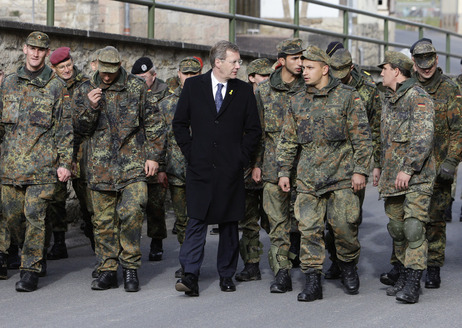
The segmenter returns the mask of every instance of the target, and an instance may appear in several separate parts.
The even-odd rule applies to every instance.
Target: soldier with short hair
[[[301,90],[305,90],[305,84],[302,77],[301,58],[303,48],[301,39],[288,39],[283,41],[277,46],[279,67],[271,74],[269,79],[260,84],[255,93],[258,109],[262,118],[262,127],[263,131],[262,140],[257,151],[255,168],[252,173],[253,180],[258,183],[263,180],[263,206],[270,224],[270,230],[269,234],[271,245],[268,253],[270,265],[274,273],[275,278],[270,287],[270,293],[284,293],[292,290],[292,283],[290,272],[292,265],[290,260],[295,258],[295,254],[290,252],[291,242],[290,236],[291,228],[290,201],[291,195],[282,191],[278,185],[278,170],[275,151],[281,133],[284,116],[288,108],[290,96]]]
[[[75,127],[76,133],[89,137],[89,148],[87,174],[93,205],[94,215],[93,219],[95,242],[95,251],[99,261],[98,278],[91,283],[92,290],[104,290],[118,287],[117,270],[120,263],[123,269],[124,289],[128,292],[136,292],[140,289],[137,271],[141,264],[141,253],[140,246],[141,230],[147,203],[147,178],[157,173],[159,156],[163,143],[162,132],[163,128],[159,113],[146,100],[146,83],[126,71],[121,65],[120,55],[116,48],[109,46],[101,50],[98,59],[98,71],[75,91],[73,99],[73,107],[76,112]]]
[[[6,280],[7,274],[5,253],[8,248],[10,240],[9,233],[13,236],[13,240],[18,241],[22,248],[20,280],[16,284],[16,290],[22,292],[36,291],[40,273],[42,277],[46,272],[43,265],[45,240],[45,223],[47,208],[54,197],[57,181],[66,182],[71,176],[71,167],[73,144],[72,116],[68,106],[63,106],[64,95],[62,83],[58,80],[50,67],[44,63],[50,51],[48,34],[36,31],[29,34],[23,47],[25,58],[25,65],[20,67],[17,72],[7,76],[0,89],[0,112],[1,116],[0,135],[3,141],[2,146],[0,173],[2,188],[3,220],[7,222],[7,229],[0,232],[0,277]]]
[[[306,278],[305,286],[302,292],[298,294],[298,301],[312,301],[323,298],[321,279],[322,268],[325,256],[324,236],[325,218],[332,227],[334,233],[338,263],[342,272],[342,282],[348,294],[357,294],[359,290],[359,277],[356,270],[360,252],[360,244],[358,239],[359,199],[357,193],[365,187],[372,153],[371,133],[364,108],[358,92],[354,88],[345,85],[330,75],[329,58],[325,52],[312,44],[303,53],[303,77],[307,86],[306,91],[302,91],[291,97],[289,110],[286,116],[276,152],[279,168],[279,185],[282,191],[288,193],[291,188],[290,178],[295,159],[299,157],[296,167],[297,198],[294,207],[295,215],[298,221],[301,234],[300,267]]]
[[[166,140],[164,148],[165,152],[164,156],[167,157],[161,162],[165,162],[165,171],[167,175],[172,204],[176,219],[175,223],[177,231],[177,239],[181,247],[185,237],[185,233],[188,220],[186,206],[186,161],[176,141],[172,128],[172,123],[179,97],[183,88],[184,82],[190,77],[201,74],[201,63],[196,57],[185,57],[180,61],[177,76],[181,84],[174,90],[174,93],[162,99],[157,105],[165,123],[166,129]],[[180,278],[184,275],[182,267],[175,272],[175,278]]]
[[[379,66],[382,70],[383,86],[389,88],[390,92],[385,95],[381,119],[381,141],[382,151],[380,168],[374,168],[374,176],[379,176],[378,188],[381,196],[385,199],[385,211],[390,220],[387,226],[389,233],[393,239],[394,253],[399,262],[399,277],[395,284],[386,290],[387,295],[396,296],[397,300],[407,303],[418,303],[422,273],[427,267],[427,258],[428,244],[426,236],[426,225],[429,221],[428,215],[436,172],[433,151],[434,129],[434,105],[428,94],[417,84],[415,79],[411,77],[411,71],[414,65],[411,59],[399,52],[387,51],[384,60]]]
[[[146,212],[147,228],[147,235],[151,238],[150,251],[148,257],[149,261],[161,261],[163,254],[163,239],[167,238],[167,231],[165,219],[165,203],[168,181],[163,162],[159,162],[159,170],[155,176],[148,178],[148,200]],[[159,101],[169,94],[169,90],[166,84],[157,77],[156,69],[151,59],[147,57],[140,57],[134,64],[132,68],[131,73],[145,80],[148,87],[147,94],[147,101],[149,101],[151,106],[155,106]]]

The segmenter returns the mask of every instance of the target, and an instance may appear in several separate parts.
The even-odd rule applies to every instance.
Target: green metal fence
[[[450,72],[450,58],[462,59],[462,55],[451,53],[451,37],[462,38],[459,34],[429,25],[377,14],[340,5],[329,4],[322,1],[312,0],[293,0],[294,4],[294,12],[293,23],[287,23],[238,14],[236,12],[236,0],[229,0],[229,13],[212,11],[177,5],[170,4],[153,0],[113,0],[120,2],[140,5],[148,7],[148,15],[147,38],[155,38],[155,10],[169,10],[186,13],[225,19],[229,20],[229,41],[236,42],[236,26],[237,22],[245,22],[292,30],[294,37],[298,37],[300,32],[307,32],[339,38],[343,39],[345,47],[350,39],[384,46],[385,50],[391,47],[409,48],[408,44],[393,42],[389,42],[389,23],[392,22],[406,26],[410,26],[418,29],[420,39],[424,34],[424,30],[429,30],[441,33],[445,35],[445,51],[439,51],[437,53],[446,57],[446,71]],[[312,28],[300,24],[300,4],[304,2],[337,9],[343,12],[343,33],[338,33],[330,31]],[[354,35],[349,34],[349,17],[353,14],[358,14],[382,20],[384,24],[383,39],[379,40],[362,36]],[[47,25],[54,26],[54,0],[47,0]]]

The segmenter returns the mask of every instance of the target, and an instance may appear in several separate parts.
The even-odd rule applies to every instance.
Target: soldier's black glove
[[[454,176],[458,163],[458,161],[454,159],[450,158],[446,158],[441,165],[439,170],[438,175],[440,179],[448,182],[452,182],[454,180]]]

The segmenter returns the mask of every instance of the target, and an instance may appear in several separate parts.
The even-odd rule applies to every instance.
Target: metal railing
[[[287,29],[292,30],[294,37],[298,37],[300,32],[307,32],[339,38],[343,39],[346,48],[349,40],[355,40],[384,46],[386,51],[390,46],[394,47],[409,48],[408,44],[389,41],[389,21],[407,26],[418,28],[419,34],[419,39],[423,37],[425,29],[441,33],[445,35],[445,51],[438,51],[438,54],[446,56],[446,71],[450,72],[450,58],[462,59],[462,55],[451,53],[451,36],[459,38],[462,38],[460,34],[429,25],[377,14],[340,5],[330,4],[322,1],[312,0],[293,0],[294,4],[294,14],[293,23],[288,23],[276,21],[238,14],[236,12],[236,0],[229,0],[229,12],[227,13],[200,9],[166,3],[153,0],[113,0],[120,2],[140,5],[148,7],[148,19],[147,34],[148,38],[155,38],[155,12],[157,9],[174,11],[225,19],[229,20],[229,40],[236,43],[236,26],[237,22],[245,22]],[[343,11],[343,33],[339,33],[315,28],[311,28],[300,24],[300,2],[305,2]],[[379,40],[367,37],[349,34],[349,20],[350,14],[358,14],[382,20],[384,24],[383,40]],[[47,0],[47,25],[54,26],[54,0]]]

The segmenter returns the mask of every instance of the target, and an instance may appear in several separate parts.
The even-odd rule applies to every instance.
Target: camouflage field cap
[[[270,60],[266,58],[259,58],[249,63],[247,67],[247,76],[253,74],[265,75],[269,75],[274,71],[271,64]]]
[[[413,61],[403,53],[394,51],[386,51],[384,61],[377,67],[382,68],[386,64],[392,64],[397,66],[397,67],[411,71],[413,67]]]
[[[298,39],[287,39],[281,42],[277,45],[277,49],[278,55],[292,55],[297,54],[303,52],[302,40],[297,38]]]
[[[116,73],[118,70],[120,65],[119,65],[121,60],[120,55],[117,49],[111,46],[108,46],[100,50],[100,52],[98,56],[98,69],[100,72],[107,73]]]
[[[347,76],[351,69],[352,63],[352,58],[350,53],[347,49],[341,48],[336,51],[331,57],[330,62],[331,72],[335,78],[342,79]]]
[[[310,44],[302,54],[303,58],[308,60],[315,61],[323,62],[329,65],[330,63],[330,59],[326,53],[326,52],[322,50],[318,47]]]
[[[201,69],[201,64],[199,60],[197,58],[193,57],[187,57],[180,61],[179,68],[180,72],[185,73],[191,72],[192,73],[196,73],[200,71]]]
[[[420,68],[424,69],[431,68],[435,64],[436,60],[436,50],[432,43],[431,39],[421,39],[414,44],[411,48],[411,52],[415,60],[416,65]]]
[[[50,41],[48,35],[42,32],[38,31],[33,31],[35,32],[30,33],[27,38],[26,41],[26,45],[42,48],[48,49]]]

